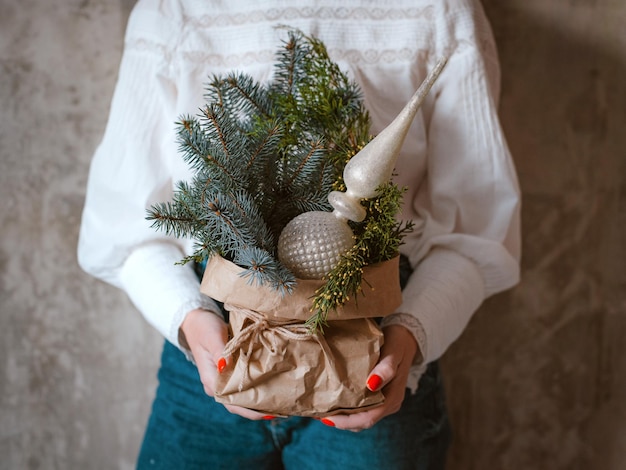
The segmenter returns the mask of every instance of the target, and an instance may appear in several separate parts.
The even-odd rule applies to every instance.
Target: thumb
[[[218,358],[222,356],[223,349],[228,339],[228,327],[220,315],[213,312],[201,309],[196,309],[188,313],[181,327],[187,344],[194,355],[205,351],[213,360],[213,362],[217,362]]]
[[[385,339],[378,362],[369,375],[366,384],[367,388],[372,391],[378,391],[397,376],[398,370],[402,367],[404,372],[403,373],[407,371],[414,359],[417,349],[417,343],[409,331],[405,327],[394,325],[390,325],[384,329]]]
[[[373,392],[380,390],[382,388],[395,377],[399,365],[399,361],[395,360],[393,355],[388,354],[384,354],[384,351],[381,351],[381,356],[379,361],[369,374],[366,385],[369,390]]]
[[[222,372],[227,365],[229,358],[224,356],[224,349],[228,341],[228,327],[221,317],[214,314],[212,314],[204,319],[203,331],[202,332],[203,337],[202,339],[203,345],[208,351],[219,372]]]
[[[208,319],[207,317],[206,328],[204,338],[206,350],[207,348],[219,373],[223,372],[230,364],[230,355],[226,356],[224,354],[224,350],[229,338],[228,329],[228,325],[219,317],[212,315],[216,318]]]
[[[228,335],[228,328],[221,316],[211,311],[196,309],[188,313],[181,327],[190,349],[206,394],[210,396],[214,395],[215,386],[220,360]],[[224,359],[222,369],[227,365]]]

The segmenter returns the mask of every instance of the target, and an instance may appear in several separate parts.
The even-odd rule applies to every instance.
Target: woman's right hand
[[[220,315],[203,309],[194,309],[187,314],[180,328],[182,334],[180,338],[180,344],[190,350],[196,364],[205,393],[213,397],[218,373],[231,365],[222,354],[228,338],[228,327]],[[267,419],[266,415],[242,407],[230,405],[224,405],[229,412],[252,420]]]

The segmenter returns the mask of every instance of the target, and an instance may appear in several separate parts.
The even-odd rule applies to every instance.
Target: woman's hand
[[[201,309],[194,309],[187,314],[180,328],[181,332],[180,344],[190,350],[196,364],[205,393],[210,396],[214,396],[215,385],[217,378],[217,374],[230,365],[223,357],[222,353],[228,339],[228,327],[220,315]],[[252,420],[267,419],[263,414],[239,406],[223,405],[232,413]]]
[[[346,430],[359,431],[370,428],[380,420],[386,416],[397,412],[400,408],[405,395],[407,380],[410,368],[414,361],[416,354],[420,354],[415,337],[405,328],[398,325],[391,325],[383,329],[385,339],[379,361],[371,372],[367,381],[367,387],[374,392],[382,388],[385,400],[382,405],[363,412],[347,415],[335,415],[323,420],[325,424]]]

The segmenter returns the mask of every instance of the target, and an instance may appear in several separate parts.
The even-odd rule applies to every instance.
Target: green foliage
[[[270,285],[283,291],[290,291],[296,279],[278,260],[276,243],[283,228],[293,217],[310,210],[332,210],[327,199],[329,191],[344,189],[342,174],[345,163],[369,141],[369,115],[362,102],[360,89],[330,59],[323,43],[296,30],[288,30],[288,39],[278,53],[272,81],[262,85],[246,74],[236,73],[211,78],[205,93],[206,104],[197,116],[183,116],[177,124],[177,137],[181,156],[194,172],[192,181],[178,183],[171,201],[154,205],[147,213],[154,227],[176,237],[186,237],[195,240],[195,252],[181,262],[201,261],[217,253],[246,269],[244,275],[253,283]],[[315,328],[324,323],[327,312],[358,291],[362,266],[396,256],[403,230],[394,218],[398,211],[402,192],[392,184],[382,186],[379,196],[365,203],[368,215],[365,221],[353,227],[357,236],[357,245],[331,274],[321,295],[330,297],[328,301],[315,300],[316,316],[311,319]],[[339,283],[340,275],[347,283]]]
[[[403,236],[413,228],[413,222],[401,223],[396,221],[395,215],[399,212],[404,191],[388,181],[377,189],[377,197],[363,202],[367,212],[367,216],[363,222],[352,225],[356,238],[356,243],[348,252],[343,255],[335,268],[328,274],[326,282],[317,291],[312,306],[312,315],[307,323],[311,331],[322,331],[329,312],[352,298],[356,298],[361,291],[363,268],[368,265],[388,260],[398,255]]]
[[[222,77],[214,76],[208,84],[205,97],[206,103],[198,116],[184,116],[177,124],[178,142],[182,156],[196,174],[190,183],[178,183],[171,202],[154,205],[147,214],[154,227],[174,236],[192,238],[196,243],[194,254],[182,261],[200,260],[217,253],[245,268],[250,282],[267,283],[277,288],[289,290],[296,279],[276,258],[276,241],[286,223],[300,213],[312,210],[330,210],[326,196],[341,177],[345,162],[367,142],[369,134],[369,117],[362,104],[359,90],[330,59],[322,43],[297,31],[289,31],[287,41],[277,55],[274,80],[268,84],[257,83],[249,75],[232,73]]]

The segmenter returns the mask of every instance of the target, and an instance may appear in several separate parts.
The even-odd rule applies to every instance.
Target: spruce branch
[[[179,149],[184,159],[196,173],[205,173],[210,174],[210,180],[220,181],[230,187],[241,185],[241,173],[236,166],[231,165],[228,159],[229,150],[222,145],[217,144],[214,135],[225,133],[220,129],[216,130],[209,128],[221,122],[216,118],[208,121],[210,126],[203,126],[198,119],[189,116],[178,122],[177,138],[179,145]]]
[[[238,73],[231,73],[224,77],[214,77],[208,88],[205,96],[208,102],[216,102],[228,112],[233,111],[234,116],[241,120],[242,123],[247,124],[252,119],[257,116],[264,118],[270,118],[273,104],[264,86],[256,81],[249,75]]]
[[[268,252],[257,247],[248,247],[238,251],[234,259],[235,263],[245,268],[241,276],[248,279],[248,283],[252,284],[261,285],[265,283],[269,283],[271,287],[284,294],[291,292],[296,284],[295,276],[289,271]]]
[[[208,225],[225,252],[234,257],[239,249],[254,246],[271,250],[274,245],[273,237],[248,194],[242,191],[227,193],[214,191],[211,198],[207,199],[204,206]]]
[[[179,152],[194,174],[190,182],[176,184],[171,201],[153,205],[146,215],[156,228],[170,236],[194,239],[194,252],[180,262],[201,261],[217,253],[244,268],[243,276],[256,285],[267,284],[285,293],[293,287],[294,277],[276,258],[276,242],[284,226],[294,217],[306,211],[331,209],[326,196],[332,190],[345,190],[342,175],[345,165],[369,140],[369,115],[363,104],[360,90],[330,58],[323,43],[296,30],[289,30],[287,39],[277,54],[273,80],[265,84],[258,83],[249,75],[237,73],[211,77],[206,87],[205,104],[196,116],[184,116],[176,123]],[[368,214],[365,221],[353,226],[358,243],[341,260],[338,267],[329,274],[326,285],[314,302],[315,314],[309,322],[313,329],[323,325],[328,312],[360,292],[362,267],[389,258],[397,252],[403,234],[406,229],[395,222],[400,195],[383,187],[378,197],[364,203]]]
[[[278,151],[280,141],[284,132],[282,126],[274,120],[261,122],[248,134],[249,148],[245,151],[244,156],[246,159],[245,167],[248,173],[257,174],[256,172],[267,167],[268,160]]]
[[[320,169],[324,167],[324,162],[326,155],[325,146],[319,141],[312,141],[306,147],[302,147],[291,153],[288,159],[285,159],[285,177],[282,183],[286,188],[290,188],[305,187],[309,185],[314,176]]]
[[[191,214],[184,214],[175,208],[173,203],[168,202],[163,203],[159,203],[154,206],[148,211],[147,220],[153,221],[151,227],[164,231],[166,235],[178,238],[183,238],[188,236],[193,233],[196,222],[196,218]]]

